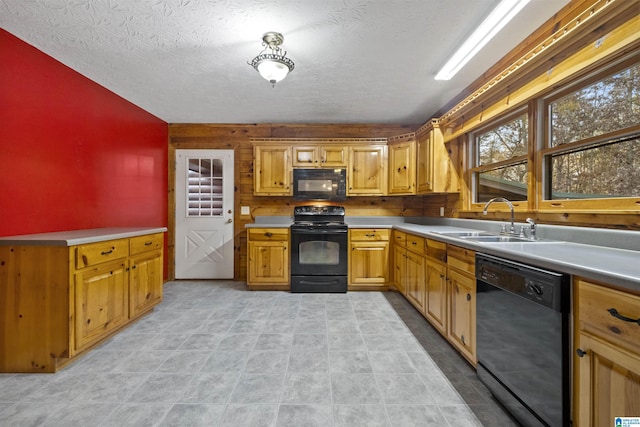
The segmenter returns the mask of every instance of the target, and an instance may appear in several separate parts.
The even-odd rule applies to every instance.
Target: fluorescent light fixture
[[[463,44],[454,54],[438,73],[435,77],[436,80],[449,80],[481,49],[521,10],[523,9],[530,0],[502,0],[498,5]]]

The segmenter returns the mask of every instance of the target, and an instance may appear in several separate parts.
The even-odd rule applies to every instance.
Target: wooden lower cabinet
[[[446,264],[429,258],[426,258],[426,302],[425,316],[436,329],[443,335],[447,336],[447,269]]]
[[[637,322],[640,317],[640,296],[630,294],[611,289],[604,285],[578,278],[574,281],[574,310],[575,350],[573,359],[574,375],[574,413],[573,422],[576,427],[591,427],[614,425],[614,417],[640,417],[640,328]],[[617,317],[610,313],[613,308]]]
[[[129,281],[127,275],[127,259],[123,258],[116,261],[85,269],[75,274],[75,351],[81,351],[96,343],[111,331],[119,328],[129,320],[128,309],[129,300],[127,294]]]
[[[349,231],[349,271],[348,275],[349,279],[349,290],[388,290],[389,241],[390,230],[386,229],[353,229]]]
[[[161,251],[152,251],[131,257],[130,266],[129,305],[129,317],[134,318],[148,311],[153,307],[162,301],[163,291],[163,256]]]
[[[247,284],[250,289],[255,290],[259,289],[290,290],[289,228],[252,228],[248,230],[248,265]]]
[[[447,273],[448,283],[447,300],[448,304],[447,311],[448,315],[447,336],[449,340],[471,364],[475,366],[477,362],[476,343],[476,290],[475,267],[475,251],[464,248],[447,244]]]
[[[475,302],[476,298],[475,291],[475,278],[450,270],[448,273],[448,325],[447,336],[449,340],[472,364],[476,364],[476,334],[475,325],[476,321],[475,310]]]
[[[406,252],[406,273],[406,297],[423,316],[426,311],[426,260],[424,255],[408,250]]]
[[[132,237],[71,246],[46,245],[38,246],[19,245],[0,246],[0,287],[2,294],[2,313],[0,349],[0,372],[54,372],[71,361],[76,356],[89,349],[150,310],[162,300],[164,235],[160,232]]]
[[[474,251],[404,232],[394,229],[393,235],[394,249],[394,284],[397,290],[404,294],[408,301],[473,365],[477,364],[476,345],[476,298],[475,255]]]

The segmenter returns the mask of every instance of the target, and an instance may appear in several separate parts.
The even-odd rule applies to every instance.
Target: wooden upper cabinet
[[[444,144],[444,139],[437,120],[433,120],[418,130],[417,135],[416,160],[417,190],[417,194],[434,193],[454,193],[459,192],[459,180],[454,165],[455,159],[451,157],[454,154],[450,148]]]
[[[291,175],[291,145],[254,145],[254,195],[277,195],[286,196],[292,194]]]
[[[401,195],[407,195],[416,194],[416,143],[414,139],[390,143],[389,148],[389,181],[388,194]]]
[[[417,159],[416,163],[417,193],[420,194],[427,193],[433,191],[432,182],[433,182],[432,149],[433,148],[432,139],[433,130],[431,129],[418,135],[416,145],[416,155]]]
[[[293,167],[313,167],[325,168],[347,167],[347,150],[345,146],[341,145],[326,145],[324,146],[293,146]]]
[[[364,145],[362,146],[353,146],[349,148],[349,158],[347,176],[348,183],[347,196],[354,196],[387,195],[387,145]]]

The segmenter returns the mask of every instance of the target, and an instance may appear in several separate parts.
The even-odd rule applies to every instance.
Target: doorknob
[[[228,214],[231,214],[232,212],[232,211],[230,208],[228,211]]]
[[[225,222],[227,223],[231,223],[234,221],[230,218]]]

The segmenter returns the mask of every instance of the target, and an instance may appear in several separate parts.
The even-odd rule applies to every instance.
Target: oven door
[[[347,256],[348,232],[347,228],[320,228],[311,226],[297,228],[293,227],[291,231],[291,276],[346,276],[348,271]]]

